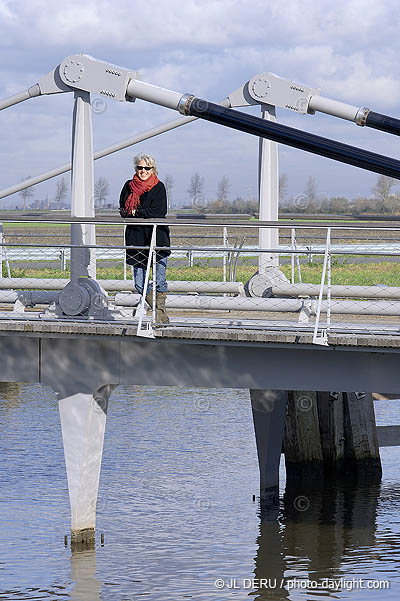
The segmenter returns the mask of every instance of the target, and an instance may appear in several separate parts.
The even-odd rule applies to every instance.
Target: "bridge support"
[[[343,405],[345,440],[345,466],[346,474],[350,474],[360,480],[364,480],[368,482],[380,482],[382,475],[382,469],[380,457],[373,401],[371,393],[361,393],[347,392],[343,394]]]
[[[342,392],[289,391],[284,446],[287,480],[287,485],[296,487],[297,484],[313,486],[322,484],[324,479],[351,477],[360,481],[380,482],[382,472],[372,396],[371,393]]]
[[[250,393],[259,465],[260,473],[260,503],[262,509],[277,507],[279,502],[279,467],[281,455],[287,402],[287,392],[283,391],[256,389],[250,389]]]
[[[288,391],[288,408],[285,428],[284,447],[287,482],[288,486],[298,482],[316,482],[323,479],[324,469],[319,427],[317,407],[317,393],[308,391]]]
[[[113,384],[100,387],[94,395],[79,393],[59,401],[59,407],[69,492],[71,511],[71,546],[89,548],[94,546],[96,509],[105,428],[109,396],[115,387]]]

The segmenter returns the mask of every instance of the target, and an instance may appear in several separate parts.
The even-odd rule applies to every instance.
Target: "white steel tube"
[[[35,85],[23,91],[5,99],[0,100],[0,110],[2,110],[9,107],[29,99],[40,95],[40,89],[38,84]]]
[[[223,293],[236,294],[240,296],[245,296],[243,282],[196,281],[182,281],[174,280],[168,282],[168,290],[172,292],[181,292],[196,293],[200,292],[209,293]],[[2,278],[0,281],[0,289],[25,289],[62,290],[68,283],[69,279],[31,278]],[[136,291],[134,280],[100,280],[96,280],[104,290],[111,291]]]
[[[15,303],[18,299],[24,304],[31,306],[37,304],[51,304],[57,301],[59,295],[59,291],[41,290],[26,290],[28,291],[21,290],[17,291],[13,290],[0,290],[0,303]]]
[[[200,313],[209,310],[218,310],[264,312],[299,312],[304,306],[304,299],[258,298],[239,298],[190,295],[168,295],[166,301],[166,308],[187,309],[198,309]],[[400,315],[400,302],[374,301],[360,301],[339,300],[331,302],[331,314],[370,315]],[[115,306],[132,307],[137,306],[138,295],[118,293],[115,298]],[[328,313],[328,301],[321,301],[320,313]]]
[[[138,80],[132,79],[127,86],[127,94],[132,97],[137,98],[172,109],[177,110],[180,100],[184,94],[157,86]]]
[[[400,287],[361,286],[331,285],[331,297],[353,298],[388,299],[400,299]],[[283,283],[272,286],[271,291],[273,296],[318,296],[320,289],[320,285],[303,283],[287,284]],[[328,294],[328,286],[323,286],[323,294]]]
[[[360,109],[354,106],[317,95],[310,98],[308,109],[313,111],[317,111],[332,115],[340,118],[355,122],[357,114]]]

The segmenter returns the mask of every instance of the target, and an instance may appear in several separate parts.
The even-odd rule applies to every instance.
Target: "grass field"
[[[386,262],[357,265],[332,265],[332,285],[368,285],[383,284],[389,286],[400,286],[400,263]],[[196,266],[190,267],[168,267],[167,276],[168,280],[183,280],[222,281],[223,277],[221,267],[205,266]],[[11,268],[11,276],[21,278],[69,278],[69,272],[58,269]],[[302,265],[301,271],[303,283],[319,284],[321,282],[322,268],[321,264]],[[115,267],[97,267],[97,279],[123,279],[123,264]],[[236,280],[246,283],[256,271],[256,265],[238,265],[236,271]],[[289,265],[281,267],[283,273],[290,279],[291,269]],[[129,269],[127,277],[131,278]]]

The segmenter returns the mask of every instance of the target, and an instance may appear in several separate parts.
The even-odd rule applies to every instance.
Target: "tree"
[[[337,214],[346,213],[348,210],[349,203],[347,198],[345,197],[334,197],[330,199],[329,206],[330,211],[334,214]]]
[[[372,191],[377,198],[385,202],[390,195],[394,186],[398,185],[398,181],[393,178],[383,175],[379,175],[375,186]]]
[[[174,178],[171,175],[167,174],[164,180],[165,185],[167,194],[168,212],[170,211],[172,203],[172,190],[175,184]]]
[[[398,185],[399,182],[395,179],[384,175],[379,175],[375,186],[372,191],[373,191],[375,197],[380,201],[384,209],[393,214],[398,206],[399,204],[399,200],[397,196],[392,193],[393,188]]]
[[[227,177],[223,176],[218,183],[217,188],[217,201],[222,204],[227,202],[228,198],[228,194],[230,189],[230,183]]]
[[[65,177],[62,177],[61,179],[57,181],[56,188],[55,199],[57,210],[62,207],[61,206],[63,202],[64,202],[67,195],[68,189],[68,185],[67,181]]]
[[[283,173],[279,176],[279,201],[282,202],[285,200],[286,195],[288,187],[288,181],[287,174]]]
[[[309,212],[316,211],[318,205],[317,186],[315,178],[312,176],[310,176],[307,181],[304,193],[307,203],[307,207],[306,207]]]
[[[204,177],[202,177],[196,172],[191,178],[189,186],[187,189],[187,191],[190,197],[191,202],[194,207],[200,208],[204,208],[204,197],[203,193],[204,185]]]
[[[29,187],[24,189],[19,192],[19,196],[23,199],[23,210],[27,209],[26,208],[26,204],[27,200],[33,196],[34,194],[33,190],[35,186],[31,186]],[[30,175],[25,178],[22,178],[21,181],[25,181],[30,179],[31,177]]]
[[[110,188],[108,181],[105,177],[100,176],[95,182],[94,191],[94,198],[98,208],[105,207],[106,199],[109,194]]]

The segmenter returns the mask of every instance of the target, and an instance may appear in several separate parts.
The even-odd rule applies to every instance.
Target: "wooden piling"
[[[303,391],[288,391],[288,404],[285,427],[284,442],[284,447],[287,481],[288,485],[305,481],[311,484],[323,480],[324,472],[323,454],[321,445],[317,405],[317,392]]]
[[[321,445],[324,465],[324,473],[330,475],[338,474],[343,470],[345,449],[344,415],[343,406],[343,397],[342,393],[336,392],[317,392],[317,404]]]
[[[371,393],[367,393],[345,392],[343,396],[344,426],[345,436],[344,463],[346,475],[350,475],[355,476],[359,479],[366,479],[369,481],[380,482],[382,475],[382,469],[380,457],[374,409],[373,401]]]

